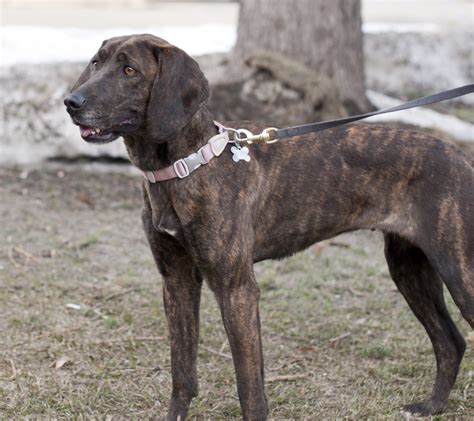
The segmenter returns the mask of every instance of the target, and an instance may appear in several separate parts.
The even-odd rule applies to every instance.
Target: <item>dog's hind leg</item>
[[[427,239],[423,236],[426,244],[420,244],[434,267],[441,276],[453,299],[467,322],[474,330],[474,220],[473,216],[474,204],[474,172],[471,177],[467,177],[467,182],[461,182],[449,188],[453,190],[448,197],[443,199],[438,196],[438,204],[433,205],[436,210],[431,213],[437,213],[437,218],[434,222],[425,214],[421,221],[429,221],[430,226],[426,226],[426,222],[419,228],[424,232],[431,232],[431,238]]]
[[[425,402],[417,403],[403,407],[402,410],[405,414],[425,416],[438,413],[446,403],[451,389],[454,384],[466,346],[465,341],[452,320],[448,312],[444,301],[442,279],[434,269],[421,249],[415,246],[406,240],[394,234],[385,234],[385,253],[391,275],[399,290],[405,298],[410,307],[429,335],[434,349],[437,366],[436,380],[430,399]]]
[[[467,264],[461,265],[459,263],[462,259],[440,254],[440,256],[434,261],[439,262],[437,269],[440,274],[452,297],[461,312],[462,316],[474,330],[474,272],[472,268],[474,262],[471,263],[469,268]]]

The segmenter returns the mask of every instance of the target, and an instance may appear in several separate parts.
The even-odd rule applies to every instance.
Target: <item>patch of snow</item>
[[[136,28],[112,28],[96,30],[77,28],[5,25],[1,30],[1,49],[0,66],[8,66],[19,63],[37,63],[71,61],[77,62],[89,60],[95,51],[97,51],[104,39],[127,34],[138,33]],[[156,34],[181,48],[190,54],[195,56],[210,53],[230,51],[236,40],[236,25],[222,24],[204,24],[191,27],[174,26],[164,27],[146,27],[138,32]],[[30,42],[34,39],[35,43]]]
[[[434,33],[407,33],[403,34],[389,33],[369,34],[364,37],[364,48],[367,88],[377,92],[382,92],[393,97],[408,96],[421,96],[469,84],[474,80],[474,52],[472,48],[473,30],[452,31],[448,34]],[[474,95],[467,95],[456,100],[468,105],[474,105]]]
[[[27,140],[20,140],[14,143],[7,141],[0,143],[0,165],[16,164],[25,165],[43,161],[59,156],[72,159],[81,156],[123,158],[128,159],[128,155],[125,147],[123,141],[118,140],[110,144],[102,145],[95,145],[86,143],[78,134],[68,131],[63,139],[59,139],[45,140],[44,143],[33,143]],[[69,125],[75,128],[70,122]]]
[[[140,32],[158,35],[183,49],[191,55],[196,56],[205,54],[230,51],[235,43],[237,35],[237,28],[235,24],[209,23],[195,26],[179,26],[175,25],[155,27],[145,27],[139,30],[131,27],[113,27],[102,29],[93,29],[45,26],[4,25],[1,30],[1,49],[0,66],[8,66],[19,63],[40,63],[66,61],[85,61],[89,60],[93,52],[99,48],[103,40],[116,36]],[[430,33],[439,31],[438,25],[430,23],[395,23],[372,22],[363,24],[363,31],[368,34],[393,32],[398,33]],[[34,39],[35,43],[30,42]]]
[[[409,23],[396,23],[374,22],[370,22],[366,23],[363,23],[363,32],[372,34],[375,33],[384,33],[388,32],[399,33],[435,33],[440,31],[440,26],[436,24],[427,22]]]

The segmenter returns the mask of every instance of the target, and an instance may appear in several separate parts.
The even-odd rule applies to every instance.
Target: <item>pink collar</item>
[[[215,122],[216,127],[220,130],[218,134],[209,139],[208,143],[202,147],[196,152],[184,158],[177,160],[171,165],[165,168],[153,171],[144,171],[143,175],[149,182],[154,183],[168,180],[176,178],[184,178],[188,176],[202,165],[207,164],[212,158],[220,156],[229,142],[229,138],[228,133],[221,124]]]

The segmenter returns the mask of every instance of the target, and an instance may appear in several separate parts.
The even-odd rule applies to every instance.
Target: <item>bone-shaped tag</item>
[[[249,155],[249,151],[248,147],[243,147],[239,148],[235,146],[234,146],[230,148],[233,155],[232,158],[234,162],[239,162],[237,161],[243,160],[249,163],[251,159]]]

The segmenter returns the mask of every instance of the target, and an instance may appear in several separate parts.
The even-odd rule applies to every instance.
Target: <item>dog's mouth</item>
[[[95,128],[82,125],[79,125],[80,134],[83,139],[88,142],[93,143],[107,143],[111,142],[119,137],[119,134],[111,130],[98,128]]]
[[[76,123],[79,127],[81,137],[87,142],[92,143],[98,144],[102,144],[109,143],[115,140],[122,135],[126,133],[132,129],[134,125],[134,121],[132,119],[128,119],[123,121],[116,126],[108,129],[106,128],[93,127],[84,125]]]

